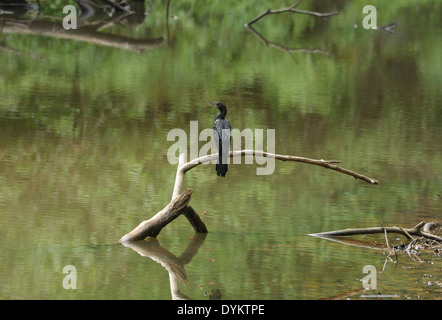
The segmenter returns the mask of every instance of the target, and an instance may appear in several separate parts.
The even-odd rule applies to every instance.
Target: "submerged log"
[[[392,227],[377,227],[367,228],[349,229],[318,233],[310,234],[310,236],[321,237],[335,237],[342,236],[361,235],[381,233],[383,234],[388,233],[392,233],[404,235],[408,238],[413,240],[413,236],[425,237],[425,238],[438,241],[442,241],[442,237],[437,236],[428,232],[422,231],[421,228],[424,227],[424,230],[428,230],[430,225],[434,226],[436,222],[427,223],[424,221],[422,221],[412,228]]]
[[[147,237],[156,237],[165,226],[177,218],[181,214],[188,204],[191,198],[192,190],[188,189],[177,197],[171,200],[171,202],[162,210],[150,219],[142,222],[137,227],[127,234],[123,236],[119,241],[123,242],[141,240]]]

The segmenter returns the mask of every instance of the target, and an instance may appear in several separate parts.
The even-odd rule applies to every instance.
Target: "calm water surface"
[[[391,1],[373,1],[378,13],[378,26],[397,22],[396,34],[362,28],[362,7],[351,1],[306,1],[299,8],[324,12],[339,10],[339,15],[324,20],[309,16],[289,14],[267,16],[248,29],[243,25],[267,8],[278,9],[288,5],[279,1],[212,1],[202,4],[189,1],[171,2],[166,21],[167,1],[131,2],[141,15],[128,19],[113,19],[99,12],[79,25],[101,26],[79,38],[58,29],[61,23],[63,0],[42,8],[44,15],[38,17],[34,10],[1,18],[3,25],[0,41],[0,299],[168,299],[182,295],[194,299],[321,299],[332,298],[373,299],[361,296],[380,293],[403,299],[441,299],[441,257],[426,251],[417,263],[404,253],[388,262],[385,252],[314,238],[307,234],[349,228],[399,225],[410,228],[421,221],[441,221],[442,193],[442,84],[441,1]],[[198,166],[186,174],[183,187],[193,189],[191,205],[199,212],[209,231],[205,238],[195,234],[185,218],[180,217],[162,231],[158,238],[127,247],[118,243],[119,238],[163,208],[170,200],[177,166],[167,163],[167,151],[174,142],[167,141],[167,133],[177,127],[190,134],[190,121],[198,121],[199,130],[212,127],[216,111],[206,104],[212,101],[224,101],[233,129],[276,129],[275,152],[315,158],[343,160],[342,166],[379,180],[380,185],[371,185],[340,173],[305,164],[277,162],[273,175],[256,175],[257,165],[231,165],[225,180],[216,176],[214,165]],[[377,269],[377,290],[363,291],[362,281],[366,264]],[[76,267],[77,290],[63,289],[64,266]],[[360,239],[385,243],[384,236]],[[389,235],[391,242],[401,243],[402,237]],[[286,49],[309,49],[301,52]]]

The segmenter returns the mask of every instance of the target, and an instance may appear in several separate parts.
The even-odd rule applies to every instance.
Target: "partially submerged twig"
[[[396,34],[396,30],[393,29],[396,28],[398,26],[397,23],[393,22],[394,23],[391,23],[387,25],[379,27],[376,29],[384,31],[390,34]]]
[[[390,250],[389,240],[388,242],[387,232],[385,228],[384,227],[384,231],[386,243],[387,246]]]
[[[409,234],[409,232],[402,227],[398,227],[403,231],[403,233],[408,239],[413,240],[415,239]]]

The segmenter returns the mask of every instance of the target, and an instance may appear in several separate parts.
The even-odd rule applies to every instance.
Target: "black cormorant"
[[[215,119],[214,128],[214,138],[217,145],[219,155],[218,162],[216,165],[217,176],[225,177],[228,170],[228,164],[229,152],[231,136],[231,126],[229,121],[225,118],[227,111],[226,107],[223,103],[219,102],[210,103],[210,104],[217,107],[220,111]]]

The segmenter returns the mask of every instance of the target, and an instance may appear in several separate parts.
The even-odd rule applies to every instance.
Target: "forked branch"
[[[147,237],[156,237],[165,226],[177,218],[186,208],[191,198],[192,190],[188,189],[180,195],[176,197],[162,210],[155,215],[151,219],[141,222],[137,227],[127,234],[120,239],[120,242],[124,242],[131,241],[141,240]]]
[[[185,154],[180,155],[178,167],[171,201],[166,207],[151,218],[142,222],[133,230],[121,238],[120,242],[134,241],[143,239],[147,237],[156,237],[162,229],[180,215],[184,214],[193,227],[195,232],[200,233],[207,233],[207,229],[199,216],[189,204],[192,192],[189,188],[181,194],[181,191],[185,173],[191,169],[201,164],[208,163],[219,158],[217,153],[185,162]],[[230,157],[235,157],[254,156],[272,158],[283,161],[301,162],[319,166],[349,175],[372,184],[378,184],[378,180],[366,176],[338,166],[336,164],[342,162],[335,160],[320,160],[288,155],[280,155],[262,151],[252,150],[240,150],[238,151],[230,151]]]

